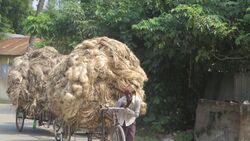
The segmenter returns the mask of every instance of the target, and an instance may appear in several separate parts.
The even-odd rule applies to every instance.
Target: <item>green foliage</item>
[[[143,136],[145,137],[136,136],[136,141],[160,141],[160,140],[155,138],[146,136],[147,137]]]
[[[250,23],[250,14],[246,14],[246,16],[245,14],[243,18],[246,22]]]
[[[156,132],[160,133],[164,133],[165,131],[165,126],[171,124],[170,119],[171,121],[170,117],[166,116],[161,116],[163,117],[158,120],[154,120],[152,123],[152,130],[153,128]]]
[[[13,32],[13,31],[10,24],[8,19],[6,17],[2,17],[0,14],[0,32],[11,32],[9,33]]]
[[[29,16],[24,22],[24,28],[27,33],[31,35],[35,35],[39,37],[43,36],[48,34],[49,30],[49,27],[52,25],[51,20],[49,16],[50,15],[44,14],[40,14],[37,16]]]
[[[0,19],[1,17],[0,24],[0,32],[10,32],[23,33],[22,23],[29,14],[30,14],[31,8],[29,5],[29,0],[1,0],[0,3]]]
[[[249,48],[250,50],[249,46],[250,48],[249,43],[250,45],[250,33],[246,33],[248,34],[241,34],[240,37],[239,35],[235,41],[236,44],[239,45],[243,45],[241,46],[248,48],[246,49],[250,51]]]
[[[195,39],[199,41],[207,43],[207,47],[212,46],[208,43],[214,44],[214,40],[218,38],[222,38],[229,37],[230,39],[230,33],[234,32],[235,28],[233,26],[232,28],[228,27],[227,23],[222,21],[217,15],[207,15],[204,11],[201,6],[197,5],[180,5],[174,9],[172,9],[170,13],[164,13],[157,17],[148,20],[144,20],[136,25],[133,26],[134,29],[140,31],[139,36],[143,36],[146,42],[148,42],[149,46],[153,46],[149,43],[155,42],[159,42],[154,46],[159,48],[166,47],[182,47],[187,48],[186,46],[194,47],[194,45],[199,43],[189,41]],[[186,51],[181,48],[184,54],[189,53],[186,49]],[[161,35],[164,34],[166,35]]]
[[[178,131],[175,136],[174,139],[174,141],[193,141],[194,140],[193,133],[194,132],[186,131]]]
[[[250,22],[250,8],[249,6],[246,10],[246,13],[243,17],[243,18],[245,21],[246,22],[249,24]]]
[[[202,5],[192,4],[181,4],[176,7],[163,13],[158,16],[146,20],[142,20],[139,24],[133,25],[133,29],[137,31],[138,36],[144,39],[145,45],[148,48],[152,48],[150,53],[145,55],[144,65],[149,77],[153,79],[149,81],[150,86],[147,86],[149,92],[154,94],[149,95],[152,105],[149,105],[150,109],[149,113],[159,113],[161,114],[153,118],[153,120],[146,120],[145,122],[151,123],[155,130],[162,131],[163,127],[166,130],[175,130],[177,126],[180,129],[193,122],[186,119],[194,119],[195,106],[196,100],[204,87],[206,74],[209,70],[213,71],[224,70],[228,71],[229,68],[225,68],[226,65],[217,64],[217,55],[223,58],[224,54],[230,55],[234,53],[227,45],[231,42],[230,44],[234,46],[234,40],[236,36],[238,28],[236,25],[230,25],[222,15],[214,14],[217,12],[211,12],[208,8],[204,9]],[[157,97],[162,100],[155,100],[155,97]],[[147,115],[152,118],[151,114]],[[236,65],[236,70],[238,65],[234,62]],[[190,111],[192,114],[186,112]],[[188,97],[186,96],[188,92]]]
[[[200,98],[204,92],[208,71],[215,72],[238,72],[249,67],[250,63],[249,59],[250,43],[249,2],[244,0],[235,1],[233,0],[211,0],[207,1],[201,0],[180,0],[176,1],[168,0],[146,0],[142,1],[126,0],[80,0],[82,1],[73,0],[67,1],[65,0],[59,8],[53,8],[53,0],[49,10],[37,18],[28,18],[26,24],[26,30],[30,33],[34,33],[40,36],[46,40],[45,44],[57,47],[61,52],[66,53],[70,51],[76,44],[87,38],[92,38],[98,36],[108,36],[126,43],[141,60],[141,64],[148,75],[149,79],[145,87],[147,97],[148,109],[147,115],[139,120],[140,125],[152,126],[152,130],[160,132],[179,130],[190,128],[194,125],[195,111],[198,98]],[[177,137],[178,140],[187,139],[191,138],[190,134],[180,133]]]
[[[41,40],[43,41],[35,42],[34,45],[35,47],[40,48],[41,48],[50,44],[50,41],[45,40]]]
[[[161,137],[162,139],[163,134],[159,134],[156,130],[151,130],[154,128],[146,127],[138,128],[138,127],[137,125],[136,137],[135,137],[136,139],[134,140],[139,141],[160,141]]]

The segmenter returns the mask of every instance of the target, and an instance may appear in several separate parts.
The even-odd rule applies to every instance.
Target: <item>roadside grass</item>
[[[140,136],[136,136],[136,141],[159,141],[161,140],[153,137],[146,136],[142,137]]]
[[[162,136],[162,135],[151,130],[144,127],[144,128],[141,127],[140,129],[139,127],[136,133],[136,141],[160,141]]]
[[[9,104],[10,102],[11,101],[0,98],[0,104]]]
[[[175,131],[171,133],[168,133],[158,132],[154,130],[152,130],[152,128],[148,126],[143,126],[145,127],[138,127],[136,134],[136,141],[162,141],[164,139],[170,139],[176,141],[194,141],[194,135],[193,137],[194,132],[193,129],[191,129],[180,131],[182,130]]]

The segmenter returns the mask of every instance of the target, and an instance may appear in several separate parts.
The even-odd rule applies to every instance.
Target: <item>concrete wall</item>
[[[248,105],[241,105],[240,110],[241,115],[240,120],[241,120],[240,127],[240,139],[238,140],[243,141],[249,141],[250,139],[250,106]]]
[[[196,111],[195,134],[195,140],[198,141],[250,141],[250,105],[245,105],[238,103],[231,103],[219,101],[207,100],[203,99],[198,102],[198,106]]]

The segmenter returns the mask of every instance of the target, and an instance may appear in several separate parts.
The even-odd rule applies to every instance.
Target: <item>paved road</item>
[[[35,129],[32,128],[32,120],[25,120],[23,132],[18,132],[15,125],[15,107],[10,105],[11,104],[0,104],[0,141],[55,141],[54,136],[54,135],[51,128],[49,128],[49,129],[42,126]],[[82,136],[80,137],[74,137],[73,136],[72,141],[87,141],[87,139]]]
[[[32,127],[32,120],[25,120],[25,122],[23,132],[19,132],[16,130],[15,121],[15,107],[10,105],[11,104],[0,104],[0,140],[3,141],[55,141],[53,134],[51,130],[52,129],[46,129],[45,127],[41,127],[34,129]]]

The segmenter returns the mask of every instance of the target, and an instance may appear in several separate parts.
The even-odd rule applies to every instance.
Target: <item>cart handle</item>
[[[118,107],[104,107],[100,109],[103,111],[105,111],[116,112],[124,110],[126,108]]]

